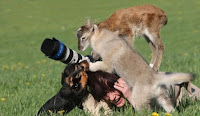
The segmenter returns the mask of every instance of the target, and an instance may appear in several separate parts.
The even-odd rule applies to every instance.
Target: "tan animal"
[[[164,45],[160,37],[160,31],[162,27],[162,26],[167,24],[167,17],[164,11],[152,5],[142,5],[140,6],[136,6],[124,9],[119,10],[113,13],[109,18],[104,21],[99,23],[98,26],[100,28],[105,28],[112,31],[117,31],[119,32],[119,36],[125,39],[132,46],[136,35],[137,36],[144,36],[146,40],[149,44],[151,48],[152,52],[152,56],[151,61],[149,65],[155,70],[158,71],[161,63],[162,57],[164,50]],[[88,43],[84,40],[88,38],[88,34],[87,32],[90,27],[91,27],[90,21],[91,20],[87,19],[84,26],[80,27],[77,32],[78,44],[78,50],[83,51],[87,48],[88,44]],[[93,52],[93,53],[94,58],[95,57],[99,55]]]
[[[132,88],[132,96],[133,106],[137,111],[144,107],[150,109],[154,103],[154,99],[157,100],[158,104],[163,107],[166,112],[172,112],[174,109],[172,101],[164,85],[179,84],[193,80],[193,75],[189,73],[180,73],[160,74],[158,73],[148,66],[148,65],[144,60],[132,47],[128,45],[127,41],[124,40],[119,37],[118,34],[108,30],[99,28],[95,23],[89,30],[88,37],[84,39],[90,44],[93,51],[100,55],[103,61],[98,61],[94,63],[89,64],[89,71],[95,71],[99,70],[106,71],[110,73],[115,73],[124,79]]]

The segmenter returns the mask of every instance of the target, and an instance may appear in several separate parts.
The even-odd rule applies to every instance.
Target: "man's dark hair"
[[[118,81],[117,80],[120,78],[116,75],[101,71],[97,71],[95,72],[90,72],[86,73],[88,74],[88,81],[89,89],[94,98],[98,101],[99,101],[105,97],[107,93],[112,92],[116,90],[114,87],[114,83]]]

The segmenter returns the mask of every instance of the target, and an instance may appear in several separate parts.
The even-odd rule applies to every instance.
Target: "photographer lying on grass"
[[[99,71],[95,71],[97,72],[89,72],[88,75],[88,85],[90,86],[90,90],[95,99],[98,100],[104,99],[106,101],[110,102],[118,107],[121,107],[125,105],[126,99],[127,99],[132,105],[134,101],[131,100],[131,90],[132,88],[121,78],[116,75],[105,72]],[[182,94],[187,94],[191,97],[193,97],[196,99],[200,99],[200,89],[197,87],[193,85],[191,87],[191,83],[187,83],[178,85],[179,87],[179,91],[177,92],[169,92],[170,96],[171,96],[175,103],[180,102],[181,98],[184,95]],[[173,89],[175,89],[175,85],[171,85],[173,86],[167,88],[169,91],[171,87]],[[183,92],[181,88],[184,87],[187,91],[188,92]]]
[[[96,72],[92,72],[88,73],[89,77],[89,82],[88,82],[91,87],[91,91],[96,99],[98,100],[103,99],[107,101],[109,101],[114,104],[118,107],[124,106],[125,102],[125,97],[131,104],[135,101],[131,101],[130,97],[131,93],[131,87],[130,87],[126,84],[124,80],[115,75],[104,72],[98,71]],[[77,63],[81,61],[82,60],[87,59],[83,55],[79,54],[75,51],[67,47],[60,41],[55,38],[52,39],[46,38],[42,44],[41,49],[42,52],[47,56],[52,59],[60,61],[66,64],[71,63]],[[191,97],[198,98],[199,100],[200,96],[200,89],[194,85],[190,82],[188,83],[177,85],[172,85],[166,88],[169,90],[172,88],[173,92],[169,93],[175,104],[178,105],[181,100],[183,94],[184,94],[182,90],[185,88],[187,91],[186,93]],[[86,57],[89,58],[91,62],[96,61],[91,57]],[[158,72],[161,73],[163,72]]]

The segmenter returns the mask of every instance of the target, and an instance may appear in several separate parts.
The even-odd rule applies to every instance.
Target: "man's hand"
[[[133,107],[134,105],[134,103],[132,97],[132,87],[131,87],[121,78],[120,77],[117,81],[116,83],[115,81],[114,88],[116,89],[120,91],[121,91],[124,96],[132,105]]]
[[[116,89],[120,91],[121,91],[124,96],[124,97],[129,98],[130,97],[132,92],[132,88],[121,78],[120,77],[117,81],[116,83],[115,81],[114,88]]]

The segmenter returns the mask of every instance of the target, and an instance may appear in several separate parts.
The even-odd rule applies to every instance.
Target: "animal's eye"
[[[82,37],[82,40],[85,40],[86,38],[87,37]]]
[[[79,65],[78,68],[79,70],[83,70],[84,68],[84,66]]]

